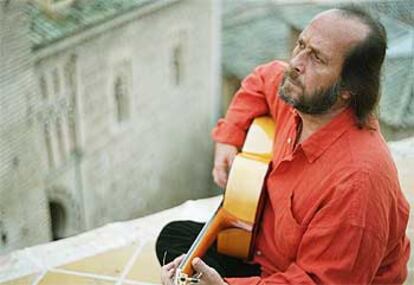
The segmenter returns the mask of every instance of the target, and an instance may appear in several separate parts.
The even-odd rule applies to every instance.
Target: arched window
[[[126,121],[129,117],[129,97],[126,79],[122,76],[117,76],[115,80],[114,86],[116,114],[118,122]]]
[[[181,44],[179,44],[174,47],[173,52],[172,66],[173,72],[173,79],[175,86],[180,86],[182,82],[183,78],[183,52]]]
[[[54,157],[53,152],[51,135],[50,131],[49,126],[46,122],[44,125],[44,134],[46,150],[49,169],[52,169],[54,166]]]
[[[56,117],[56,133],[58,142],[58,146],[60,154],[60,162],[63,162],[66,158],[66,146],[63,128],[62,125],[62,120],[59,116],[57,119]]]
[[[40,90],[42,97],[43,100],[47,100],[48,98],[48,94],[47,83],[45,78],[44,75],[42,75],[39,80]]]
[[[60,81],[59,70],[56,68],[55,68],[52,73],[53,83],[54,98],[58,98],[60,96],[61,86]]]
[[[64,66],[63,72],[64,76],[64,80],[67,91],[69,98],[69,106],[67,115],[68,137],[69,151],[70,153],[76,149],[77,145],[77,140],[76,117],[76,110],[77,106],[76,95],[77,90],[76,73],[76,65],[77,57],[73,53],[69,58]]]

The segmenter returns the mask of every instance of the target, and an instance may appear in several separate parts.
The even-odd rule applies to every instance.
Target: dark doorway
[[[53,240],[58,240],[64,238],[64,230],[66,226],[66,213],[64,208],[61,204],[57,202],[53,201],[49,202],[50,215],[51,219],[52,237]]]

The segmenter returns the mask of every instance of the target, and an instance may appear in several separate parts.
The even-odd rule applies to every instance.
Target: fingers
[[[182,254],[169,263],[161,267],[161,278],[162,284],[166,285],[168,284],[172,284],[173,282],[171,281],[175,274],[177,268],[185,256],[185,254]]]
[[[215,182],[220,188],[225,188],[228,178],[228,172],[236,156],[238,151],[237,147],[230,145],[221,143],[217,143],[215,147],[215,152],[214,167],[212,173]]]
[[[215,269],[209,266],[203,261],[199,258],[197,257],[193,259],[192,264],[192,265],[196,272],[201,273],[201,284],[205,283],[206,284],[220,284],[222,283],[222,279],[221,277]]]
[[[173,268],[172,268],[169,270],[166,269],[164,265],[161,269],[161,281],[163,285],[169,285],[173,283],[172,281],[171,281],[174,274],[175,269]]]
[[[177,267],[178,267],[182,260],[184,259],[185,255],[186,254],[181,254],[181,255],[175,258],[173,262],[176,268]]]
[[[168,264],[172,264],[176,267],[178,267],[178,266],[185,256],[185,254],[181,254],[181,255],[177,257],[172,261]]]
[[[214,181],[219,187],[224,188],[225,188],[227,181],[227,167],[224,165],[215,165],[212,172],[213,177]]]
[[[209,267],[199,258],[197,257],[193,259],[192,264],[193,267],[198,273],[202,273],[204,275],[208,273],[210,267]]]
[[[214,268],[210,267],[199,258],[197,257],[192,260],[192,265],[195,271],[202,274],[199,280],[199,285],[216,284],[224,284],[223,280]],[[161,274],[161,280],[163,285],[173,285],[174,283],[175,272],[180,263],[185,255],[181,255],[173,261],[162,267]]]
[[[170,279],[174,276],[176,268],[174,262],[172,262],[168,264],[163,266],[161,269],[161,278],[163,281],[169,279]]]

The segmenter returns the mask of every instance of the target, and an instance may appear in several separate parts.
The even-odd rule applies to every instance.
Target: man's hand
[[[163,285],[174,285],[174,279],[176,270],[185,255],[183,253],[182,255],[178,257],[171,262],[161,267],[161,281]]]
[[[216,143],[215,150],[214,167],[212,173],[215,183],[220,187],[224,189],[227,183],[228,175],[229,170],[238,151],[237,147],[227,144],[220,143]]]
[[[198,285],[227,285],[219,274],[214,268],[210,267],[199,258],[195,257],[192,262],[192,265],[195,271],[200,275],[201,275],[200,280],[197,284]]]
[[[197,272],[195,274],[200,276],[199,283],[198,281],[197,285],[227,285],[216,270],[214,268],[210,267],[206,264],[199,258],[194,258],[192,262],[193,269]],[[177,267],[185,256],[184,254],[175,259],[175,260],[161,267],[161,280],[163,285],[174,285],[174,279]]]

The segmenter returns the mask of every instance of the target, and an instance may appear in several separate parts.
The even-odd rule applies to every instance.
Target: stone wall
[[[44,117],[51,119],[54,163],[47,180],[48,197],[53,197],[56,191],[65,192],[67,197],[58,201],[69,215],[79,217],[66,222],[67,233],[93,228],[108,222],[131,219],[175,205],[185,200],[210,195],[212,147],[209,132],[212,126],[215,105],[214,82],[220,74],[214,74],[213,45],[217,27],[213,25],[213,10],[211,1],[170,1],[171,3],[155,10],[120,16],[116,19],[78,35],[37,51],[36,74],[49,77],[49,89],[54,90],[53,73],[57,70],[62,82],[61,89],[55,97],[45,101],[60,108],[59,112],[44,109]],[[64,127],[63,144],[65,149],[62,162],[56,125],[58,118]],[[65,80],[66,73],[65,68],[71,61],[74,67],[72,80]],[[73,122],[75,135],[69,133],[69,116],[76,117]]]
[[[0,254],[16,249],[73,235],[109,222],[132,219],[178,204],[185,200],[211,195],[212,183],[211,174],[212,146],[209,133],[217,113],[218,59],[218,42],[214,40],[220,27],[212,22],[218,18],[213,8],[215,1],[166,0],[158,1],[110,19],[41,48],[32,49],[30,38],[30,18],[25,12],[25,1],[0,1],[0,146]]]
[[[43,167],[43,143],[36,117],[38,109],[35,98],[37,92],[34,78],[31,46],[28,36],[30,21],[23,12],[24,1],[0,1],[0,139],[0,254],[21,247],[48,241],[50,237],[50,230],[49,217],[46,198],[44,193],[43,178],[46,172]]]

